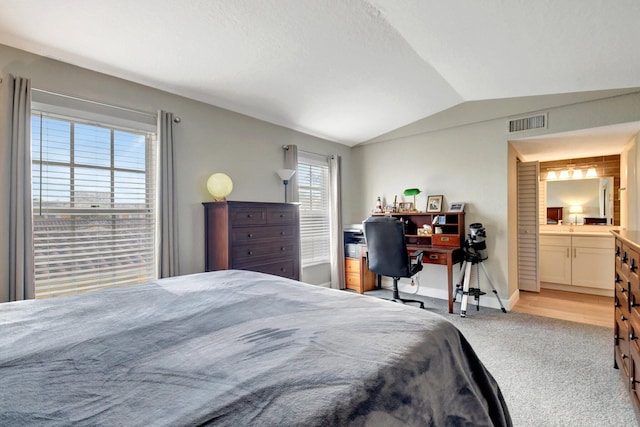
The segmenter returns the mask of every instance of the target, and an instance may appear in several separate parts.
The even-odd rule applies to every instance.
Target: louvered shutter
[[[518,289],[538,292],[540,288],[538,273],[538,217],[539,213],[538,204],[538,184],[539,166],[538,162],[518,163],[518,193],[517,197],[518,223]]]

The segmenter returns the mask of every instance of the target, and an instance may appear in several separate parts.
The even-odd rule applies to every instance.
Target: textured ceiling
[[[366,0],[62,0],[3,0],[0,4],[0,43],[134,81],[347,145],[363,142],[469,101],[640,87],[640,0],[482,0]]]

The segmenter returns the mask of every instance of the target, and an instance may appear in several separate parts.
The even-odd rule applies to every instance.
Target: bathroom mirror
[[[588,224],[613,225],[614,214],[613,209],[613,177],[605,177],[603,178],[591,178],[560,180],[552,180],[544,181],[546,188],[546,205],[544,209],[553,207],[562,208],[562,220],[564,224],[572,223],[577,225]],[[554,223],[553,219],[547,218],[547,223]]]

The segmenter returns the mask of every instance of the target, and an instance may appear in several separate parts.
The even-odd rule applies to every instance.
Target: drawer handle
[[[620,288],[620,292],[623,293],[627,292],[627,289],[625,288]]]
[[[630,271],[635,272],[637,270],[638,266],[636,264],[635,259],[634,257],[631,261]]]
[[[279,250],[284,251],[287,249],[285,247],[280,247],[282,248]]]
[[[253,234],[252,233],[248,233],[247,236],[248,238],[252,238],[253,236]]]
[[[282,236],[283,236],[287,233],[285,231],[281,231],[280,234]]]
[[[285,216],[285,215],[281,213],[280,216],[280,218],[284,218]]]
[[[246,253],[251,256],[252,254],[253,256],[253,252],[250,250]]]
[[[616,273],[615,283],[619,283],[623,281],[622,280],[618,274]]]
[[[629,340],[634,341],[632,340],[637,340],[637,336],[632,332],[629,335]]]
[[[281,268],[280,269],[281,272],[286,272],[286,268],[283,267]]]
[[[620,248],[618,245],[616,248],[616,256],[619,257],[621,252]]]
[[[620,316],[621,321],[625,321],[628,319],[623,315]]]
[[[622,262],[622,263],[627,264],[628,260],[628,257],[626,251],[625,251],[623,255]]]
[[[429,258],[433,260],[437,260],[438,259],[438,255],[434,254],[430,254],[429,257]]]
[[[248,215],[247,213],[247,218],[252,218],[253,216],[253,215],[249,213]]]

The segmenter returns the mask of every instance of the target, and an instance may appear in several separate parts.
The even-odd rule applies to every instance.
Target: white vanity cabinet
[[[572,262],[571,261],[571,236],[541,235],[539,239],[540,255],[540,278],[541,282],[546,282],[570,285],[571,281]]]
[[[549,235],[541,234],[540,239],[540,280],[549,284],[565,285],[556,288],[562,290],[590,292],[588,290],[611,290],[610,282],[614,274],[614,264],[610,261],[614,253],[614,239],[612,235]]]

